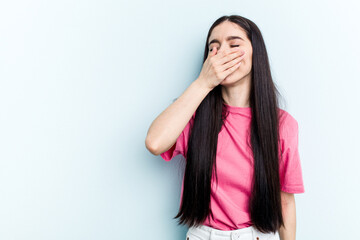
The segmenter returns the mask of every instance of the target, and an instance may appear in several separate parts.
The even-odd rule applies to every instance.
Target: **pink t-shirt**
[[[238,107],[227,105],[229,113],[218,136],[218,143],[216,160],[218,179],[217,185],[214,173],[212,177],[211,202],[211,209],[215,219],[207,218],[203,224],[221,230],[234,230],[244,228],[252,225],[248,209],[251,190],[251,181],[253,173],[253,159],[251,151],[246,142],[251,140],[246,132],[250,130],[251,112],[251,107]],[[290,193],[305,193],[302,175],[302,171],[298,148],[298,123],[289,113],[284,110],[280,109],[280,126],[279,130],[280,138],[280,146],[282,150],[283,158],[279,165],[281,190]],[[166,161],[170,161],[175,155],[182,154],[186,161],[187,143],[189,136],[189,131],[193,124],[195,112],[192,117],[172,147],[160,156]],[[183,186],[182,184],[181,195],[181,199],[183,192]]]

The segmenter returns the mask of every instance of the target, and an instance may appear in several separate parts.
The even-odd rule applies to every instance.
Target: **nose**
[[[222,52],[229,51],[230,47],[225,45],[226,44],[222,44],[222,46],[220,46],[217,50],[218,53]]]

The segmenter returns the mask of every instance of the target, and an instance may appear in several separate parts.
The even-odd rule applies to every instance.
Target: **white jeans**
[[[186,236],[186,240],[280,240],[279,232],[273,233],[263,233],[256,229],[255,227],[251,226],[245,228],[234,230],[227,230],[229,231],[219,230],[205,225],[201,225],[197,227],[192,227],[188,229]]]

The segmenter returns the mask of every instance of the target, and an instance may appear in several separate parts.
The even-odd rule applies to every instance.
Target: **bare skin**
[[[146,148],[154,155],[158,155],[166,151],[172,147],[183,130],[202,101],[211,90],[218,85],[222,85],[222,95],[224,100],[228,105],[240,107],[249,107],[249,96],[251,84],[252,62],[252,53],[253,51],[251,42],[247,37],[245,31],[235,23],[225,21],[214,28],[209,38],[209,52],[208,57],[204,63],[199,77],[194,81],[190,85],[175,102],[170,105],[161,113],[157,117],[150,126],[145,141]],[[279,233],[281,240],[295,240],[296,220],[295,199],[292,193],[281,192],[283,217],[286,228],[280,228]],[[235,38],[230,39],[228,38],[235,35]]]
[[[251,42],[247,37],[245,31],[235,23],[225,21],[214,28],[209,39],[209,43],[214,39],[219,40],[212,43],[209,47],[210,51],[214,47],[219,47],[219,53],[221,49],[225,51],[236,46],[245,51],[246,53],[239,68],[225,78],[220,84],[222,87],[222,95],[224,100],[228,105],[240,107],[249,107],[249,96],[251,84],[252,56],[253,51]],[[281,191],[282,209],[285,227],[281,227],[279,230],[280,240],[295,240],[296,230],[296,210],[294,194]],[[228,36],[237,36],[243,39],[236,39],[228,40]]]
[[[235,70],[232,74],[228,75],[220,84],[222,87],[222,96],[224,100],[228,105],[240,107],[249,107],[249,96],[251,84],[252,64],[252,55],[253,51],[252,44],[247,35],[245,31],[238,25],[229,21],[225,21],[214,28],[209,38],[209,43],[211,43],[209,47],[210,50],[215,47],[220,51],[226,51],[235,47],[237,47],[246,52],[246,53],[239,68]],[[229,39],[227,38],[231,36],[235,36],[235,38]]]
[[[283,217],[285,226],[285,228],[282,226],[279,230],[280,239],[283,240],[295,240],[296,238],[296,212],[295,197],[293,193],[281,192],[282,206]]]
[[[204,63],[202,69],[198,78],[190,84],[190,86],[184,91],[180,97],[170,105],[159,115],[155,119],[150,126],[145,141],[146,148],[154,155],[158,155],[166,151],[172,147],[183,130],[200,104],[210,91],[219,84],[242,64],[241,60],[247,55],[238,48],[225,49],[218,53],[215,47]]]

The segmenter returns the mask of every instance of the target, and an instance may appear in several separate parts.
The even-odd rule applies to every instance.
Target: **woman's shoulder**
[[[284,121],[297,122],[297,121],[294,116],[287,111],[283,109],[279,108],[280,120]]]
[[[298,130],[298,122],[292,114],[291,115],[288,111],[279,108],[279,130],[282,135],[291,135],[297,132]]]

